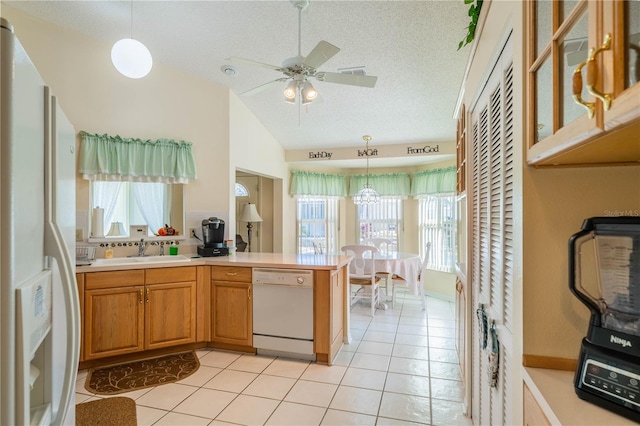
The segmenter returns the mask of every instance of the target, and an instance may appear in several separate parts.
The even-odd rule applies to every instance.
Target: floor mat
[[[136,405],[133,399],[125,397],[112,397],[83,403],[76,405],[76,426],[137,426],[136,411]]]
[[[194,351],[184,352],[185,353],[172,354],[159,357],[104,367],[90,369],[85,384],[85,388],[95,394],[112,395],[174,382],[185,378],[194,373],[199,367],[200,363]]]

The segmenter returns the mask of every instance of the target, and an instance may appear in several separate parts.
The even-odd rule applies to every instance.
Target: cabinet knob
[[[146,303],[150,303],[149,302],[150,291],[148,287],[146,289]]]
[[[141,288],[139,291],[139,303],[142,304],[143,302],[143,291]]]
[[[247,289],[247,291],[248,299],[251,300],[251,289],[250,285]]]
[[[602,52],[611,49],[611,34],[606,34],[602,45],[596,49],[597,48],[591,48],[589,52],[589,57],[587,61],[587,90],[595,97],[601,100],[605,111],[608,111],[611,105],[612,99],[611,94],[604,93],[595,88],[599,77],[596,56]]]

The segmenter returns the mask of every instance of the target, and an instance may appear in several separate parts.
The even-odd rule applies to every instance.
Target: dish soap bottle
[[[104,256],[105,259],[109,259],[113,258],[113,250],[109,247],[107,247],[105,251]]]

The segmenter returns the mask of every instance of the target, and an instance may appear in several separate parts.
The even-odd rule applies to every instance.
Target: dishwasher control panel
[[[252,279],[253,284],[285,285],[290,286],[313,287],[313,270],[288,269],[268,268],[253,268],[252,272],[253,280]]]

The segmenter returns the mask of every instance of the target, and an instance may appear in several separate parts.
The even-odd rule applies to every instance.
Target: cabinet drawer
[[[144,285],[144,270],[127,270],[125,271],[95,272],[85,274],[85,288],[86,290],[129,286]]]
[[[164,268],[146,269],[146,284],[174,283],[179,282],[196,281],[196,266],[190,267],[178,267]]]
[[[211,266],[211,275],[212,281],[222,281],[245,282],[252,282],[252,272],[251,268],[245,267],[233,267]]]

